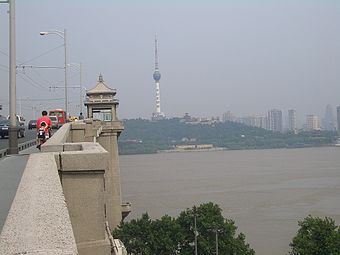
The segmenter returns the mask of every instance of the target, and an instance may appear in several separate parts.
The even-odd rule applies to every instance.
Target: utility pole
[[[65,28],[63,33],[64,39],[64,69],[65,67],[64,73],[65,93],[64,91],[65,97],[65,108],[66,116],[68,119],[68,93],[67,88],[68,90],[67,77],[67,43],[66,34],[66,30]]]
[[[17,124],[16,115],[16,49],[15,26],[15,0],[9,0],[9,23],[10,29],[9,27],[10,33],[9,39],[10,49],[10,59],[9,63],[10,65],[9,86],[10,116],[9,139],[9,149],[8,154],[18,154],[18,146],[17,127],[16,122]]]
[[[218,255],[219,251],[218,253],[218,231],[216,228],[215,232],[215,236],[216,248],[216,255]]]
[[[22,116],[22,99],[20,96],[19,101],[19,115]]]
[[[57,35],[63,39],[64,43],[64,84],[65,92],[64,90],[65,96],[65,110],[67,117],[68,115],[68,93],[67,88],[68,90],[67,79],[67,57],[67,44],[66,29],[62,30],[64,31],[55,30],[43,32],[40,32],[40,35],[56,34]]]
[[[194,239],[195,251],[195,255],[198,255],[197,246],[197,238],[198,234],[197,230],[196,217],[196,212],[194,215]]]
[[[80,61],[79,67],[80,65],[79,69],[80,67],[80,113],[84,114],[83,113],[83,95],[82,80],[82,64]]]

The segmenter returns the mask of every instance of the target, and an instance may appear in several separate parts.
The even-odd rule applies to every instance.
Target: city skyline
[[[247,125],[266,129],[278,132],[288,131],[296,133],[299,130],[322,130],[333,131],[337,130],[337,126],[336,122],[339,121],[339,117],[334,113],[332,104],[326,104],[325,111],[323,116],[311,113],[305,115],[301,115],[296,109],[290,109],[286,112],[284,112],[280,109],[271,108],[265,113],[258,113],[250,115],[237,116],[230,111],[224,112],[221,117],[222,122],[227,121],[239,122]],[[340,109],[340,106],[336,106],[336,109]]]
[[[122,1],[37,1],[16,1],[17,37],[17,64],[53,66],[59,67],[63,65],[62,40],[55,36],[41,37],[38,32],[53,29],[68,29],[68,63],[82,63],[83,85],[88,89],[94,87],[99,74],[103,74],[107,82],[116,89],[120,104],[120,118],[149,118],[154,111],[155,99],[154,81],[151,75],[154,70],[154,36],[156,32],[160,42],[162,70],[162,110],[170,117],[181,116],[186,112],[202,116],[221,116],[225,111],[230,110],[240,116],[264,113],[273,108],[281,109],[285,113],[290,109],[297,109],[299,117],[314,113],[322,118],[326,104],[340,106],[340,75],[338,71],[340,64],[340,14],[340,3],[333,1],[312,1],[296,3],[292,1],[243,1],[239,3],[232,1],[200,1],[196,3],[189,1],[167,3]],[[18,68],[17,83],[18,110],[21,104],[23,114],[29,118],[44,108],[63,108],[63,83],[63,69],[46,70],[26,67]],[[0,7],[1,34],[0,43],[0,102],[3,106],[2,113],[6,112],[8,100],[8,20],[6,4]],[[79,89],[71,88],[79,85],[79,69],[70,65],[68,78],[71,115],[77,115],[79,110]]]

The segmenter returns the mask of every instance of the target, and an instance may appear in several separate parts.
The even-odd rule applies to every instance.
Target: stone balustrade
[[[127,203],[122,205],[120,194],[120,184],[118,162],[117,133],[121,133],[122,127],[121,122],[104,123],[100,121],[87,120],[65,124],[41,147],[42,153],[31,154],[9,214],[0,237],[0,254],[42,254],[71,255],[75,254],[86,255],[94,254],[101,255],[117,254],[113,246],[113,238],[110,232],[113,227],[117,226],[122,219],[122,214],[127,215],[131,209],[131,205]]]
[[[42,154],[32,154],[29,159],[14,200],[2,231],[0,238],[0,254],[14,255],[15,254],[69,255],[78,254],[75,238],[73,232],[70,218],[60,181],[57,169],[57,165],[53,154],[40,153]]]

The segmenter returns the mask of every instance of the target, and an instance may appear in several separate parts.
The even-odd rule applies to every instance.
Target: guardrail
[[[71,123],[64,124],[41,148],[42,153],[34,153],[30,155],[15,197],[0,236],[0,253],[9,255],[22,254],[85,255],[92,254],[113,255],[127,254],[122,242],[113,238],[110,231],[122,221],[122,213],[125,217],[132,209],[129,203],[122,204],[120,196],[120,184],[116,136],[123,128],[121,124],[112,122],[108,123],[89,120],[87,122]],[[19,150],[27,148],[35,144],[34,140],[20,144]],[[98,143],[93,142],[93,138],[101,133],[100,129],[103,133],[98,138]],[[111,130],[116,132],[111,137]]]
[[[23,143],[20,143],[18,146],[19,151],[21,151],[30,147],[36,145],[36,140],[34,139],[32,140],[30,140]],[[2,158],[6,156],[7,154],[8,156],[8,149],[1,149],[0,152],[0,158]]]
[[[8,151],[8,149],[1,149],[0,152],[0,158],[1,158],[7,155]]]
[[[77,248],[68,210],[59,177],[57,165],[55,157],[52,153],[36,153],[30,155],[27,164],[10,210],[0,236],[0,254],[12,255],[19,254],[29,254],[78,255]]]

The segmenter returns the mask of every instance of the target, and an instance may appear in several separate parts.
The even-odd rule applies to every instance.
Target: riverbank
[[[336,132],[324,131],[302,131],[298,133],[285,133],[273,132],[268,130],[246,126],[239,123],[228,122],[220,123],[216,123],[213,125],[203,125],[199,124],[195,125],[184,123],[177,119],[169,119],[156,122],[138,119],[136,120],[125,120],[124,123],[125,128],[119,138],[119,155],[144,154],[156,153],[160,151],[185,151],[185,147],[204,145],[210,145],[214,147],[230,150],[259,149],[284,148],[298,148],[327,146],[335,142],[338,137]]]
[[[166,150],[158,150],[157,153],[166,153],[183,152],[200,152],[215,151],[219,151],[227,149],[225,148],[219,147],[215,147],[211,144],[200,144],[196,145],[187,145],[175,146],[175,148],[174,149]]]

